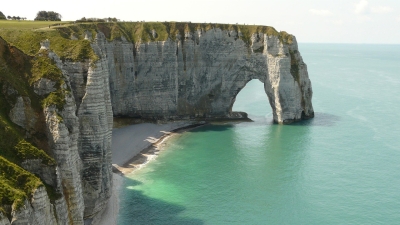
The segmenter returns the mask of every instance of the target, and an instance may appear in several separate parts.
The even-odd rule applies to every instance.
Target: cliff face
[[[92,32],[85,32],[83,40],[75,40],[82,46],[88,45],[93,53],[89,58],[85,48],[77,52],[76,60],[60,59],[59,55],[75,54],[75,48],[65,47],[72,50],[67,54],[52,52],[53,46],[58,44],[44,41],[38,54],[30,58],[18,50],[14,50],[0,38],[0,87],[2,91],[0,99],[7,107],[0,108],[0,132],[16,129],[17,134],[13,145],[2,147],[13,149],[23,139],[44,150],[33,157],[22,160],[16,160],[8,154],[1,154],[14,160],[6,166],[17,164],[15,171],[27,171],[37,182],[30,195],[17,207],[16,199],[10,198],[0,210],[0,224],[90,224],[95,217],[101,214],[111,194],[112,183],[111,166],[111,135],[113,115],[169,120],[182,119],[233,119],[245,117],[242,113],[231,112],[235,97],[250,79],[258,79],[263,83],[273,111],[274,122],[287,123],[313,117],[311,82],[308,77],[307,68],[300,55],[295,37],[261,31],[244,33],[237,29],[214,28],[182,29],[173,36],[170,26],[168,37],[163,40],[157,39],[165,34],[153,29],[143,33],[141,37],[152,41],[135,41],[127,33],[111,40],[107,30],[99,25],[96,36],[92,38]],[[11,78],[17,74],[23,74],[30,83],[24,83],[24,90]],[[35,67],[43,67],[39,62],[50,60],[43,72],[38,77]],[[31,68],[32,73],[27,71],[8,70],[15,67]],[[15,52],[22,57],[3,61]],[[0,182],[0,192],[8,185]],[[49,155],[56,160],[51,162]],[[75,38],[80,35],[70,34]],[[20,64],[13,66],[14,61]]]
[[[107,68],[107,64],[103,59],[91,64],[88,60],[80,62],[63,61],[49,49],[49,42],[44,42],[40,53],[36,57],[48,57],[60,70],[61,79],[52,80],[47,78],[40,78],[32,84],[33,94],[26,96],[17,90],[13,89],[11,80],[7,79],[8,74],[2,74],[0,82],[3,90],[4,97],[10,105],[9,118],[27,138],[40,132],[47,137],[44,141],[50,155],[55,159],[56,166],[42,164],[42,159],[29,159],[20,161],[19,166],[40,178],[44,184],[38,183],[37,187],[32,189],[32,195],[29,200],[25,199],[21,206],[11,205],[4,205],[6,211],[10,210],[11,214],[7,216],[0,214],[0,224],[74,224],[84,224],[85,220],[90,224],[91,218],[103,210],[111,193],[112,182],[111,177],[111,141],[112,115]],[[42,112],[35,111],[31,105],[31,101],[38,102],[39,98],[43,102],[51,102],[43,105]],[[54,191],[51,202],[48,192],[42,184],[49,185]],[[2,116],[1,122],[8,120]],[[38,122],[42,128],[38,132]],[[0,183],[0,191],[4,187]],[[96,46],[94,42],[93,47],[96,51]],[[4,68],[10,67],[6,64]]]
[[[98,41],[102,43],[100,46],[106,55],[109,70],[111,95],[114,116],[128,116],[148,118],[173,119],[181,119],[198,118],[202,119],[233,118],[241,115],[232,113],[232,107],[236,96],[249,80],[258,79],[263,83],[273,111],[274,121],[278,123],[287,123],[302,119],[313,117],[313,110],[311,102],[312,90],[306,66],[301,57],[294,36],[290,43],[282,43],[277,36],[269,36],[263,33],[256,33],[251,36],[251,45],[246,44],[240,37],[242,33],[230,30],[222,30],[218,28],[206,31],[200,30],[193,33],[188,32],[174,40],[145,43],[134,45],[124,39],[110,42],[106,41],[102,34],[98,35]]]
[[[50,53],[50,57],[54,59],[57,65],[63,72],[67,84],[71,89],[71,94],[66,96],[66,103],[62,112],[61,111],[62,122],[55,120],[57,116],[53,108],[45,112],[48,117],[47,122],[50,132],[49,136],[54,138],[54,148],[60,153],[55,155],[58,162],[64,162],[61,172],[65,172],[64,189],[64,195],[67,197],[68,209],[71,213],[73,224],[83,224],[83,218],[93,218],[99,211],[103,210],[111,193],[112,182],[111,163],[111,142],[112,120],[112,111],[111,107],[107,65],[102,58],[96,62],[91,64],[88,60],[85,62],[70,62],[66,61],[62,62],[54,53]],[[101,54],[98,50],[97,44],[93,43],[94,50]]]
[[[83,162],[82,175],[83,192],[85,207],[84,217],[92,217],[104,208],[107,201],[111,194],[112,180],[111,165],[111,135],[113,118],[110,97],[108,74],[108,66],[103,56],[97,62],[90,66],[89,62],[85,63],[77,63],[81,65],[71,65],[67,63],[62,67],[70,77],[71,82],[76,86],[72,90],[73,94],[77,100],[77,115],[80,121],[78,128],[79,132],[78,147],[80,156]],[[98,48],[97,43],[93,43],[93,48],[100,57],[102,53]]]

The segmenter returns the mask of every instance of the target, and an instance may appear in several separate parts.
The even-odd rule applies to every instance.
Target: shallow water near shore
[[[185,132],[168,139],[166,148],[158,157],[143,168],[127,176],[121,189],[118,225],[137,224],[397,224],[400,219],[400,122],[400,45],[304,44],[299,44],[300,51],[307,65],[314,92],[313,102],[315,113],[315,119],[284,126],[273,124],[271,110],[261,82],[252,80],[238,95],[234,110],[247,112],[254,122],[233,123],[221,125],[208,125]]]

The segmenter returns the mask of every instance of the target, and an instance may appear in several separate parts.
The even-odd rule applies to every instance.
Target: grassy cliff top
[[[52,21],[27,21],[9,20],[1,20],[0,23],[0,29],[20,29],[18,30],[27,29],[39,29],[47,27],[53,25],[60,25],[58,24],[65,25],[69,24],[72,22]]]
[[[247,45],[251,44],[251,35],[259,32],[278,37],[281,42],[290,44],[293,40],[293,36],[283,31],[279,32],[274,28],[269,26],[249,25],[228,24],[206,23],[172,22],[89,22],[82,23],[66,22],[56,23],[52,22],[16,21],[0,21],[0,36],[10,43],[29,55],[34,55],[40,50],[40,42],[46,39],[50,40],[51,48],[60,58],[75,61],[81,61],[85,59],[97,60],[97,56],[90,47],[90,40],[84,40],[85,34],[88,32],[94,40],[97,32],[103,32],[108,40],[120,39],[124,37],[130,42],[135,43],[157,41],[165,41],[169,38],[175,41],[178,35],[183,39],[185,32],[194,32],[198,30],[206,31],[211,29],[218,28],[224,30],[233,30],[242,35],[239,38],[243,40]],[[158,34],[153,38],[152,31],[154,31]]]

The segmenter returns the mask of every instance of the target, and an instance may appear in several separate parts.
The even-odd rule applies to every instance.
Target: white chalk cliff
[[[251,35],[251,45],[247,46],[245,42],[239,38],[241,34],[234,31],[224,30],[218,28],[205,31],[199,30],[194,33],[185,33],[185,37],[172,40],[135,44],[123,40],[108,42],[100,32],[97,36],[97,42],[105,55],[108,62],[112,108],[115,116],[128,116],[159,119],[228,118],[239,116],[231,111],[236,96],[246,83],[253,79],[258,79],[263,83],[273,111],[274,121],[278,123],[287,123],[307,118],[313,117],[313,110],[311,102],[312,92],[311,83],[307,72],[307,68],[301,57],[294,36],[291,44],[282,43],[277,36],[271,36],[261,33]]]
[[[196,119],[201,120],[242,118],[244,114],[231,112],[235,97],[250,80],[257,79],[264,83],[264,88],[273,112],[274,121],[278,123],[288,123],[313,117],[314,113],[311,101],[312,89],[306,66],[298,50],[296,39],[292,36],[290,42],[284,42],[277,36],[260,33],[253,33],[248,44],[241,38],[242,34],[238,31],[215,28],[206,31],[202,29],[162,41],[132,43],[123,38],[108,41],[102,32],[98,32],[91,45],[99,59],[93,62],[88,59],[82,62],[61,61],[56,54],[51,51],[51,43],[43,42],[42,47],[62,71],[65,82],[61,88],[66,90],[64,107],[60,110],[55,106],[49,106],[44,109],[47,136],[57,164],[46,173],[32,163],[26,162],[24,168],[36,174],[48,183],[52,183],[60,197],[52,204],[43,187],[37,190],[30,201],[26,201],[24,207],[13,212],[11,222],[0,212],[0,224],[90,224],[104,210],[112,188],[111,153],[111,133],[113,116],[127,116],[148,119],[181,120]],[[29,108],[30,100],[19,97],[15,106],[9,113],[12,121],[22,127],[29,127],[31,122],[26,115],[30,114]],[[55,90],[54,83],[43,78],[34,84],[36,94],[45,95]],[[154,29],[149,35],[158,35]]]

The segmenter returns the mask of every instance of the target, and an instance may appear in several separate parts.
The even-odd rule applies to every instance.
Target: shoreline
[[[136,170],[141,168],[151,161],[157,157],[159,153],[162,149],[163,143],[171,137],[176,135],[207,124],[206,122],[199,122],[195,123],[184,123],[180,127],[178,122],[177,127],[173,128],[169,131],[163,131],[163,128],[160,124],[157,131],[163,133],[160,137],[156,138],[151,138],[152,142],[149,142],[149,145],[142,149],[134,156],[128,160],[120,166],[117,164],[112,163],[112,176],[113,182],[112,189],[112,193],[105,209],[94,218],[93,224],[106,225],[117,224],[117,222],[119,211],[119,199],[120,191],[123,186],[124,180],[127,174],[129,174]],[[130,124],[129,126],[134,126],[140,124]],[[154,131],[149,133],[150,136],[153,133],[154,136]]]
[[[131,173],[136,170],[141,168],[154,159],[159,155],[159,152],[163,150],[162,147],[164,142],[168,140],[169,138],[195,128],[203,126],[209,123],[205,122],[198,122],[200,123],[186,124],[176,128],[170,131],[159,131],[163,133],[161,137],[153,139],[153,143],[143,149],[137,154],[131,158],[126,162],[122,165],[112,164],[113,173],[117,174],[121,176],[125,176]]]
[[[100,215],[94,219],[95,223],[93,224],[104,225],[117,224],[117,222],[119,211],[119,194],[127,175],[143,167],[156,158],[163,149],[166,141],[170,138],[190,130],[209,124],[221,124],[243,122],[249,122],[249,120],[228,120],[226,121],[178,121],[158,124],[145,122],[139,123],[129,123],[123,124],[120,120],[113,130],[113,135],[114,137],[114,131],[122,131],[122,135],[132,132],[134,135],[133,137],[127,136],[128,140],[119,148],[112,147],[113,156],[116,153],[120,154],[120,157],[113,157],[112,169],[113,182],[112,193],[106,207]],[[144,141],[141,144],[140,140]],[[117,136],[121,134],[115,134]]]

